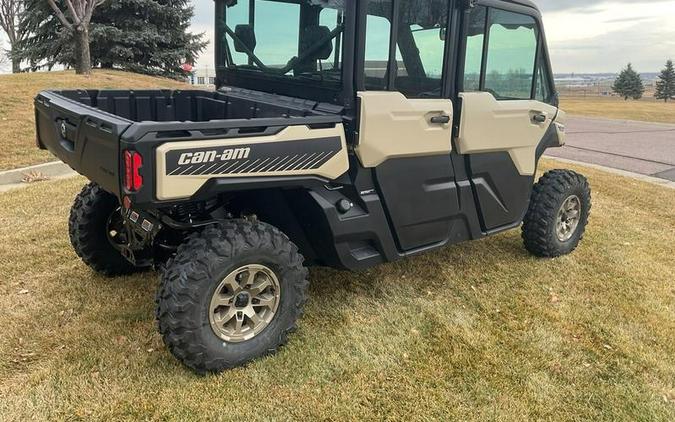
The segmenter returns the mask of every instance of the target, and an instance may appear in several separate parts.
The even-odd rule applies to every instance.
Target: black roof
[[[531,0],[507,0],[513,3],[519,4],[539,10],[539,9],[535,2]]]

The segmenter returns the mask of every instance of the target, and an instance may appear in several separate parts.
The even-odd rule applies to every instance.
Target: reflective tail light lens
[[[139,172],[143,164],[142,156],[137,151],[124,150],[124,186],[127,191],[132,192],[136,192],[140,190],[143,184],[143,179]]]

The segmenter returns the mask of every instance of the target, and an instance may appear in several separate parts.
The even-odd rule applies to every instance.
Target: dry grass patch
[[[51,419],[141,419],[370,420],[376,419],[451,420],[675,420],[675,191],[589,169],[580,169],[589,176],[594,190],[594,209],[585,241],[575,254],[554,260],[535,259],[524,252],[517,230],[354,274],[318,268],[311,271],[311,300],[297,332],[279,354],[218,376],[198,377],[181,366],[164,348],[155,328],[153,299],[157,281],[153,274],[107,280],[92,273],[71,252],[66,231],[68,208],[85,180],[50,181],[0,196],[0,324],[0,414],[4,420]]]
[[[664,103],[663,101],[647,98],[638,101],[630,100],[625,102],[622,98],[614,97],[561,97],[561,108],[570,114],[574,115],[642,121],[648,122],[675,123],[675,102]]]
[[[76,75],[72,72],[47,72],[6,75],[0,75],[0,163],[0,170],[6,170],[56,160],[49,152],[38,150],[35,145],[35,133],[33,99],[39,91],[47,89],[72,89],[76,88],[95,89],[158,88],[185,88],[187,84],[170,79],[153,77],[118,71],[102,70],[95,70],[90,77]]]

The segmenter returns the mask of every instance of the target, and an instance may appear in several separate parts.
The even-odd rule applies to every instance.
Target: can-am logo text
[[[228,161],[246,159],[249,157],[251,149],[248,147],[243,148],[238,148],[226,149],[219,152],[218,150],[193,152],[188,152],[181,154],[178,160],[178,165],[190,165],[214,162],[218,160],[223,161]]]

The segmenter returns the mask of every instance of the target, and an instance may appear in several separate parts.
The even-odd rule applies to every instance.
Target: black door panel
[[[507,151],[491,153],[475,154],[468,156],[468,161],[472,182],[478,202],[483,228],[488,231],[515,224],[521,221],[528,207],[533,183],[533,176],[521,176]]]
[[[399,243],[401,250],[406,251],[446,241],[454,224],[453,219],[460,213],[457,184],[455,183],[450,155],[437,156],[391,159],[382,164],[375,169],[377,183]]]

